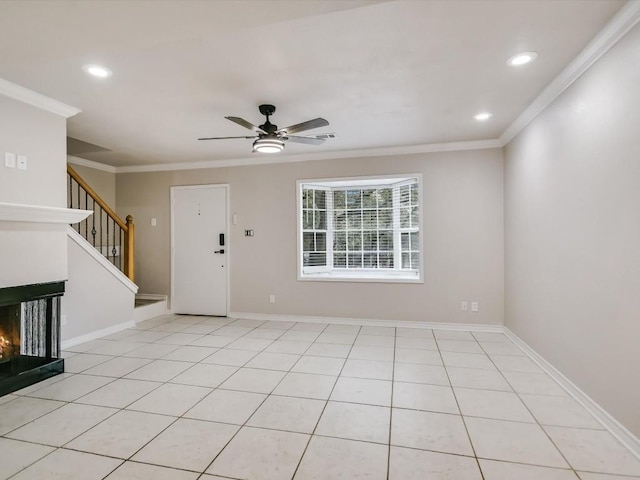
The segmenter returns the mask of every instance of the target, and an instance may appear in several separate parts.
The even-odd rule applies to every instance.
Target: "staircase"
[[[108,260],[129,278],[133,283],[135,266],[134,258],[135,250],[135,231],[132,215],[127,215],[125,223],[88,184],[71,166],[67,164],[68,182],[68,204],[69,208],[89,210],[95,212],[84,221],[76,224],[74,228],[82,236]]]
[[[67,289],[62,306],[62,342],[63,348],[129,328],[141,321],[166,313],[166,297],[155,295],[137,295],[139,289],[135,283],[135,230],[133,219],[129,214],[124,221],[117,214],[71,166],[67,165],[68,197],[68,208],[88,210],[94,212],[86,220],[68,228],[68,255],[69,259]]]

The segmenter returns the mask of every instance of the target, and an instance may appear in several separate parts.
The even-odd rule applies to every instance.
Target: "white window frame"
[[[423,200],[423,189],[422,173],[358,177],[332,178],[298,180],[296,187],[297,243],[297,281],[327,281],[360,282],[397,283],[424,283]],[[394,227],[394,264],[397,268],[389,269],[347,269],[337,268],[331,269],[333,252],[333,202],[331,201],[332,209],[327,204],[327,234],[326,238],[327,252],[327,267],[303,267],[303,219],[302,190],[303,186],[313,186],[319,189],[331,189],[327,184],[337,182],[343,183],[344,187],[352,186],[359,189],[376,188],[383,186],[400,185],[403,181],[409,183],[417,180],[418,189],[419,255],[419,266],[417,274],[398,268],[401,261],[401,230]],[[394,204],[394,225],[398,225],[400,221],[396,217],[399,213],[399,209]]]

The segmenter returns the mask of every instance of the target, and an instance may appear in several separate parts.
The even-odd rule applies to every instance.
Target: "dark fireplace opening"
[[[18,390],[64,371],[64,361],[60,357],[60,300],[64,290],[64,282],[51,283],[5,288],[0,290],[0,396]]]

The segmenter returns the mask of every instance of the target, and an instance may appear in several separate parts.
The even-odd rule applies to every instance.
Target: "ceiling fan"
[[[319,145],[325,142],[327,138],[334,138],[335,134],[329,134],[302,136],[293,135],[293,134],[329,125],[328,121],[322,118],[317,118],[283,128],[278,129],[277,125],[271,123],[269,117],[275,113],[276,107],[269,104],[264,104],[259,106],[259,110],[261,114],[266,116],[266,120],[264,124],[257,126],[239,117],[227,116],[225,118],[256,133],[258,135],[250,136],[222,137],[214,137],[198,138],[198,140],[209,140],[232,139],[242,138],[247,139],[256,139],[253,144],[253,152],[268,153],[276,153],[283,150],[286,141],[305,144],[315,145]]]

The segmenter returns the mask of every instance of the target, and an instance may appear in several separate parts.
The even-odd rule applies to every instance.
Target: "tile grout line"
[[[249,427],[247,424],[255,414],[262,406],[272,394],[272,393],[280,384],[291,370],[297,363],[297,360],[277,383],[271,390],[268,394],[264,394],[265,396],[262,402],[258,405],[244,422],[242,425],[240,425],[234,435],[225,444],[204,469],[201,475],[202,476],[212,467],[214,463],[227,447],[236,437],[243,427],[256,428],[254,427]],[[295,324],[283,331],[286,332],[291,330]],[[310,344],[305,351],[306,352],[311,346]],[[323,330],[327,328],[328,324],[323,328]],[[223,382],[214,390],[217,390]],[[264,352],[264,349],[260,352],[259,353]],[[250,360],[245,363],[245,365],[250,361]],[[251,393],[249,392],[243,392],[246,393]],[[309,436],[310,441],[311,436]],[[299,356],[302,357],[302,355]],[[306,446],[305,449],[306,452]],[[242,368],[244,367],[239,367]],[[186,413],[189,411],[185,412]],[[295,432],[298,433],[300,432]],[[308,446],[308,441],[307,444]],[[304,456],[304,451],[303,454]],[[296,469],[297,471],[297,466]],[[295,471],[294,474],[295,476]]]
[[[387,469],[387,480],[390,480],[391,460],[391,447],[392,439],[393,417],[393,405],[394,395],[395,375],[396,353],[397,343],[396,328],[394,328],[393,347],[393,354],[391,382],[391,388],[390,409],[389,425],[388,446]]]
[[[512,388],[513,392],[535,421],[535,425],[536,425],[542,430],[553,446],[561,456],[565,462],[569,467],[576,477],[580,478],[577,472],[561,450],[551,438],[538,419],[533,413],[528,406],[522,399],[520,395],[506,377],[502,371],[495,363],[493,359],[490,355],[486,353],[483,346],[481,344],[481,348],[490,361],[496,368],[500,374],[510,387]],[[549,468],[553,468],[554,467],[545,466]],[[526,358],[530,358],[527,355]]]
[[[456,393],[450,378],[449,373],[446,367],[442,353],[439,347],[438,340],[434,333],[434,339],[438,347],[438,351],[444,366],[445,366],[445,373],[449,382],[452,393],[462,421],[467,435],[467,438],[471,447],[475,461],[481,476],[482,480],[485,480],[484,472],[482,471],[475,447],[471,438],[466,422],[464,415],[462,413]]]
[[[363,326],[359,326],[358,330],[350,347],[349,352],[344,360],[340,371],[336,377],[332,388],[328,395],[322,410],[311,433],[303,451],[299,459],[293,474],[291,478],[292,480],[295,478],[305,456],[309,446],[312,439],[316,433],[317,428],[320,422],[333,393],[336,385],[346,364],[348,358],[352,350],[356,340]],[[322,332],[329,327],[329,323]]]

